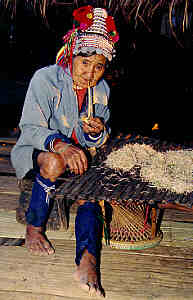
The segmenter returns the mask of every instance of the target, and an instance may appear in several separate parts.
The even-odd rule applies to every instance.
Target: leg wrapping
[[[32,190],[32,195],[30,201],[29,207],[26,213],[26,218],[27,224],[30,224],[37,227],[44,226],[48,216],[49,206],[49,202],[50,198],[49,195],[51,191],[51,190],[55,190],[55,183],[52,182],[48,179],[46,179],[40,176],[40,174],[37,174]]]
[[[100,207],[97,203],[87,202],[83,205],[80,205],[78,209],[76,218],[75,223],[76,245],[76,256],[75,261],[77,265],[79,265],[83,253],[85,249],[97,259],[101,248],[101,240],[102,228],[102,224],[99,218],[99,215],[101,215],[101,209]]]

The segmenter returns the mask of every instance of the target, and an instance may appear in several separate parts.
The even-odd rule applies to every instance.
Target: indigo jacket
[[[25,100],[21,119],[19,125],[21,133],[19,138],[11,153],[11,158],[12,164],[16,171],[16,175],[18,179],[23,178],[29,170],[33,169],[33,163],[32,158],[33,150],[36,149],[47,151],[45,141],[49,139],[50,136],[54,136],[59,134],[70,139],[74,128],[78,141],[81,146],[86,148],[93,147],[100,147],[106,140],[110,129],[105,129],[99,139],[88,139],[82,131],[80,115],[78,109],[77,96],[73,89],[73,83],[72,78],[68,69],[64,70],[58,65],[52,65],[36,71],[29,85]],[[101,117],[107,126],[109,118],[108,100],[109,98],[109,88],[106,82],[102,78],[94,88],[94,108],[96,117]]]

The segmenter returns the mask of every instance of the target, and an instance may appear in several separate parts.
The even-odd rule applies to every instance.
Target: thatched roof
[[[16,15],[17,9],[17,5],[22,2],[29,6],[33,8],[36,13],[38,12],[44,18],[46,18],[48,8],[54,6],[58,8],[71,8],[73,9],[81,6],[90,4],[95,7],[103,7],[107,9],[114,16],[118,14],[123,17],[125,24],[132,25],[135,29],[143,27],[150,31],[152,26],[152,19],[155,15],[165,17],[165,21],[167,18],[167,23],[170,30],[170,34],[174,36],[177,40],[179,37],[179,35],[183,35],[184,33],[192,31],[192,20],[193,4],[192,0],[93,0],[89,1],[85,0],[76,0],[72,1],[68,0],[0,0],[0,8],[7,8],[12,16]]]

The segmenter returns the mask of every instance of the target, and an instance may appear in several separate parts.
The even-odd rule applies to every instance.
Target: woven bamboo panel
[[[112,169],[106,166],[104,162],[110,152],[120,149],[128,143],[133,144],[135,143],[148,145],[157,151],[166,151],[170,149],[189,149],[193,145],[176,145],[172,143],[167,143],[156,139],[139,136],[120,136],[110,141],[98,150],[97,154],[90,165],[89,170],[81,176],[70,176],[66,179],[64,184],[61,185],[57,192],[58,197],[64,196],[72,202],[80,199],[84,199],[89,201],[94,200],[98,201],[103,200],[110,202],[114,200],[118,201],[121,205],[125,206],[129,202],[136,201],[153,204],[158,203],[166,203],[168,202],[181,205],[189,209],[193,204],[193,192],[181,194],[175,193],[165,189],[158,189],[150,184],[151,183],[141,180],[139,167],[135,166],[129,171],[125,172]]]

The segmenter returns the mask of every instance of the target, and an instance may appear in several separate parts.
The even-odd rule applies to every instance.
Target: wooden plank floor
[[[193,228],[192,223],[182,223],[182,216],[180,222],[173,222],[171,220],[164,220],[162,226],[164,233],[164,238],[160,245],[154,248],[138,251],[132,251],[120,250],[103,247],[101,259],[101,278],[103,286],[106,292],[107,299],[111,299],[136,300],[134,299],[152,300],[157,299],[170,300],[193,299],[193,287],[192,283],[193,269],[193,244],[191,240],[193,235]],[[30,255],[24,247],[12,246],[0,246],[0,300],[9,299],[27,300],[62,299],[73,300],[77,299],[81,300],[89,298],[84,292],[79,290],[78,286],[72,279],[72,274],[74,270],[75,239],[74,234],[74,217],[72,214],[69,231],[48,232],[48,236],[57,251],[53,257],[35,257]],[[24,239],[25,231],[25,226],[15,222],[15,210],[11,211],[0,209],[0,236],[19,237]],[[17,203],[17,196],[11,195],[15,200]],[[0,202],[2,198],[2,194],[0,194]]]
[[[118,250],[103,246],[101,258],[101,279],[103,287],[105,290],[107,299],[128,300],[176,300],[193,299],[193,286],[192,282],[193,274],[193,214],[170,210],[165,211],[161,227],[165,237],[158,247],[137,251]],[[74,215],[71,214],[69,231],[48,232],[48,236],[57,251],[53,256],[45,257],[31,256],[23,246],[0,246],[0,300],[58,300],[62,299],[71,300],[81,300],[90,298],[85,292],[80,290],[72,278],[72,274],[75,269],[74,263],[75,247],[74,224]],[[0,160],[0,239],[5,237],[14,238],[24,238],[25,234],[25,226],[16,223],[15,214],[19,193],[17,185],[17,181],[13,171],[8,155],[11,149],[6,145],[3,150],[0,146],[0,155],[3,151],[3,155]]]
[[[161,225],[161,229],[163,233],[163,238],[160,245],[171,247],[193,248],[193,223],[176,222],[163,220]],[[0,209],[0,239],[5,237],[8,238],[25,238],[25,226],[16,222],[15,215],[15,211],[9,211]],[[68,230],[62,229],[58,231],[47,231],[47,235],[49,239],[70,240],[75,240],[74,225],[75,216],[72,212],[70,215],[70,222]],[[0,200],[1,202],[1,195]]]
[[[107,299],[142,299],[146,300],[153,299],[193,299],[193,294],[192,279],[193,275],[192,256],[192,249],[158,246],[159,247],[138,251],[130,251],[116,250],[104,247],[102,252],[101,273],[102,284],[106,293]],[[50,257],[43,257],[31,256],[24,247],[8,247],[4,246],[0,247],[0,299],[13,299],[14,296],[21,300],[34,299],[87,299],[88,297],[84,291],[80,291],[77,285],[72,279],[72,274],[74,271],[74,265],[75,241],[53,240],[52,242],[56,250],[56,254]]]

